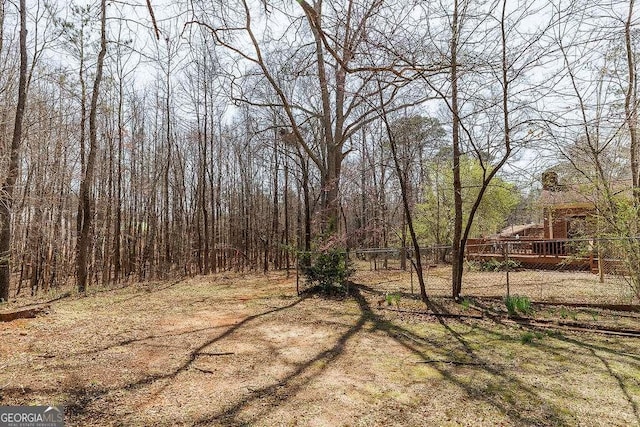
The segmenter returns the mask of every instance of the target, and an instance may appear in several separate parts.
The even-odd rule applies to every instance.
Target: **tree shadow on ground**
[[[190,368],[199,355],[204,354],[204,349],[217,342],[222,340],[248,324],[262,317],[292,308],[302,302],[305,298],[295,300],[291,303],[284,306],[278,307],[253,315],[248,316],[236,324],[230,327],[220,334],[203,342],[197,347],[189,352],[185,361],[170,372],[158,374],[149,375],[137,380],[118,387],[110,387],[100,388],[94,387],[89,390],[83,387],[67,387],[62,393],[68,396],[68,401],[64,406],[68,406],[73,408],[72,415],[81,415],[87,413],[89,404],[112,392],[116,392],[120,390],[135,390],[162,380],[171,380]],[[144,337],[138,340],[134,339],[125,341],[125,344],[131,343],[148,339],[148,337]],[[157,393],[160,393],[169,384],[165,384]],[[122,345],[120,342],[114,345]],[[181,335],[186,333],[181,333],[176,335]],[[159,335],[156,337],[161,337],[164,335]]]
[[[358,333],[371,318],[371,311],[366,301],[362,296],[358,288],[352,287],[350,292],[357,302],[360,310],[357,321],[344,332],[329,349],[324,350],[305,362],[298,365],[294,371],[275,383],[255,390],[233,405],[207,417],[197,420],[194,425],[235,425],[247,423],[254,423],[291,397],[296,395],[300,390],[322,374],[343,352],[347,342]],[[249,420],[238,420],[239,416],[243,410],[258,400],[261,404],[261,410]]]
[[[596,352],[605,353],[611,357],[622,358],[619,362],[626,364],[640,372],[640,355],[629,353],[621,354],[619,350],[600,344],[590,343],[579,339],[580,334],[575,334],[574,337],[569,337],[562,333],[546,328],[542,329],[533,324],[518,323],[515,325],[525,333],[540,334],[546,339],[530,344],[550,355],[561,357],[576,357],[575,352],[570,355],[566,354],[568,349],[553,345],[554,339],[585,350],[595,359],[601,363],[608,374],[619,388],[624,398],[628,402],[629,406],[638,425],[640,425],[640,413],[638,404],[633,398],[628,386],[620,374],[614,371],[609,360]],[[467,319],[460,318],[457,322],[475,328],[486,334],[495,334],[496,327],[484,327],[480,324],[471,322]],[[494,325],[503,328],[513,328],[514,325],[504,322],[502,317],[494,314],[487,317]],[[488,307],[480,305],[487,314],[493,311]]]
[[[566,422],[562,416],[562,410],[519,379],[505,368],[484,360],[474,352],[463,336],[450,327],[444,319],[439,319],[440,323],[466,355],[465,360],[461,362],[469,369],[484,371],[497,383],[495,390],[501,390],[501,385],[508,383],[517,389],[519,394],[523,394],[530,404],[545,408],[542,420],[538,414],[532,415],[523,410],[513,400],[509,390],[487,395],[486,390],[462,379],[455,371],[457,364],[450,365],[448,359],[455,350],[451,347],[443,348],[441,341],[427,337],[421,336],[405,328],[387,320],[372,311],[369,303],[360,291],[365,287],[352,286],[352,296],[357,302],[360,311],[356,323],[340,336],[333,346],[298,366],[293,372],[277,382],[253,391],[247,396],[228,408],[196,421],[195,425],[237,425],[243,423],[256,423],[274,409],[296,395],[300,390],[322,374],[343,352],[346,343],[362,330],[366,323],[371,323],[371,328],[367,328],[367,334],[377,330],[384,332],[387,336],[418,357],[421,362],[428,363],[438,371],[444,379],[465,391],[467,397],[474,400],[487,402],[518,425],[532,425],[549,424],[562,425]],[[261,409],[249,417],[239,417],[243,411],[259,400]],[[425,346],[429,353],[438,353],[441,360],[435,360],[425,352]],[[431,362],[444,362],[441,367]],[[316,368],[320,360],[322,368]]]
[[[499,413],[505,414],[511,421],[518,425],[563,425],[567,423],[562,408],[545,398],[536,390],[522,381],[505,365],[499,365],[494,362],[486,360],[476,353],[464,337],[450,326],[447,319],[437,314],[446,314],[444,307],[436,305],[431,300],[430,304],[435,310],[434,315],[441,326],[454,338],[455,346],[443,346],[437,339],[419,335],[374,313],[372,319],[377,329],[385,332],[389,337],[440,373],[442,377],[465,392],[467,398],[487,403],[497,409]],[[461,365],[468,369],[487,374],[495,386],[489,394],[483,384],[475,385],[471,382],[464,380],[464,374],[459,375],[454,371]],[[529,406],[539,408],[536,413],[523,410],[517,397],[510,389],[517,390],[518,395],[524,397]],[[451,359],[452,354],[464,354],[464,358]],[[433,358],[427,353],[436,353],[439,357]],[[455,347],[463,350],[457,352]],[[460,319],[454,321],[459,324]]]
[[[418,363],[427,363],[438,372],[442,378],[462,390],[468,400],[488,403],[516,425],[563,425],[571,423],[563,409],[547,398],[538,390],[521,380],[511,366],[485,359],[474,350],[474,346],[451,325],[463,324],[505,340],[507,336],[488,326],[460,318],[450,324],[443,316],[435,317],[446,333],[452,340],[444,345],[438,338],[418,334],[403,326],[388,320],[373,311],[363,292],[370,292],[370,287],[355,284],[351,288],[351,295],[358,305],[357,317],[330,347],[297,365],[291,373],[265,386],[252,390],[231,405],[207,416],[193,420],[194,425],[232,425],[256,423],[268,416],[274,409],[286,402],[324,373],[344,352],[346,344],[363,330],[369,322],[366,332],[380,331],[418,358]],[[187,354],[185,361],[169,372],[146,376],[123,386],[92,390],[68,390],[75,401],[73,408],[74,414],[81,415],[89,412],[91,417],[105,415],[96,410],[89,410],[92,402],[114,392],[138,389],[160,381],[168,380],[155,394],[160,393],[180,374],[191,368],[198,356],[207,354],[206,348],[230,336],[258,319],[294,308],[307,298],[303,297],[289,304],[264,311],[247,317],[215,337],[205,340]],[[638,419],[638,408],[621,378],[615,374],[605,359],[596,354],[595,350],[616,353],[613,349],[559,337],[573,344],[592,349],[617,381]],[[486,376],[485,382],[475,383],[469,380],[469,371]],[[537,407],[536,411],[523,410],[518,399],[525,399],[528,407]],[[504,324],[496,316],[495,325],[505,329],[514,326]],[[446,307],[435,305],[435,310],[445,313]],[[561,351],[548,344],[548,351]],[[128,341],[142,341],[151,337]],[[492,390],[487,395],[487,385]],[[458,371],[462,364],[464,371]],[[247,414],[249,407],[253,412]]]

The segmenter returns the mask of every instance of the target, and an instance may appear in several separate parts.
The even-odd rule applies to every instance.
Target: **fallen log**
[[[9,322],[17,319],[30,318],[34,318],[40,315],[48,313],[47,312],[50,306],[46,305],[45,306],[35,307],[31,308],[5,312],[0,312],[0,322]]]
[[[416,315],[427,315],[436,317],[449,318],[463,318],[482,319],[483,315],[458,314],[452,313],[445,313],[430,311],[423,311],[407,310],[396,308],[383,307],[379,307],[380,310],[392,311],[393,312],[404,313]]]

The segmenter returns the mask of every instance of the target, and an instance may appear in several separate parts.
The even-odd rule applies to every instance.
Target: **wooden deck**
[[[594,273],[598,273],[599,262],[593,247],[593,243],[587,240],[580,241],[564,239],[548,240],[529,240],[523,239],[492,241],[475,239],[468,242],[467,249],[467,259],[474,260],[500,260],[508,259],[516,261],[525,268],[590,271]],[[624,273],[626,269],[622,260],[618,259],[603,258],[602,262],[603,268],[607,273]]]

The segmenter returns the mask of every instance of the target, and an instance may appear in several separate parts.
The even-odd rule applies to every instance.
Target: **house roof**
[[[530,224],[512,225],[508,226],[497,234],[490,237],[497,238],[511,237],[522,233],[526,230],[537,228],[543,228],[543,224],[531,223]]]
[[[571,185],[564,185],[556,190],[542,190],[539,200],[540,204],[544,207],[566,208],[579,207],[594,207],[597,196],[597,192],[593,185],[586,185],[575,184]],[[622,180],[618,181],[614,181],[609,184],[611,189],[617,194],[627,192],[631,187],[631,180]]]
[[[595,198],[593,194],[587,194],[583,191],[579,191],[577,188],[565,187],[565,189],[561,191],[557,191],[543,190],[539,200],[542,206],[546,207],[550,206],[555,207],[590,206],[593,206]]]

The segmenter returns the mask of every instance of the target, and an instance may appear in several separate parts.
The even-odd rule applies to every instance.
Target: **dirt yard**
[[[94,292],[85,297],[72,296],[50,303],[48,315],[0,323],[0,404],[65,405],[67,425],[171,426],[175,425],[328,426],[413,426],[542,425],[619,426],[640,425],[640,339],[632,333],[640,327],[640,313],[557,307],[536,307],[535,322],[516,322],[501,312],[499,301],[477,298],[462,306],[442,298],[433,303],[442,315],[436,316],[405,294],[389,306],[384,295],[396,286],[394,273],[368,272],[355,276],[352,296],[344,300],[296,296],[294,277],[286,278],[284,274],[254,275],[226,274]]]

